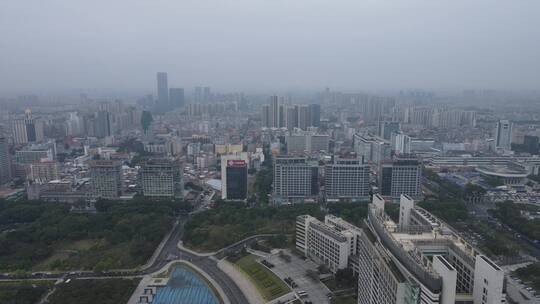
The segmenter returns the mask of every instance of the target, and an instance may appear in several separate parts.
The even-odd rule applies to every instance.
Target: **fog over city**
[[[467,0],[439,1],[418,0],[396,1],[252,0],[114,1],[30,0],[26,1],[3,1],[0,13],[0,92],[15,93],[102,88],[144,91],[152,89],[156,71],[168,71],[171,81],[187,87],[205,83],[219,89],[262,91],[286,89],[319,89],[326,86],[347,90],[364,89],[438,88],[449,89],[485,88],[494,89],[537,89],[540,82],[540,32],[540,1],[521,1]]]
[[[540,304],[540,0],[64,0],[0,0],[0,304],[509,304]]]

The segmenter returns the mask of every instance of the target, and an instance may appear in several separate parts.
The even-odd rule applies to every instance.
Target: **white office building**
[[[350,201],[361,200],[365,200],[369,199],[369,194],[371,189],[370,184],[370,168],[368,164],[363,164],[361,159],[342,159],[336,158],[333,162],[325,165],[325,194],[327,201],[345,200]]]
[[[318,162],[309,160],[303,157],[290,157],[286,156],[282,157],[277,156],[274,162],[274,180],[273,182],[274,196],[290,201],[291,200],[299,200],[317,197],[319,193],[319,171]]]
[[[305,256],[322,265],[326,265],[332,272],[349,267],[352,257],[356,255],[356,248],[357,240],[361,234],[361,229],[356,227],[341,219],[331,215],[326,215],[324,223],[309,215],[302,215],[297,217],[296,224],[296,248],[305,254]]]
[[[510,150],[511,148],[512,132],[512,123],[508,120],[501,120],[497,123],[495,133],[495,142],[496,148],[506,150]]]
[[[400,221],[396,224],[384,211],[385,203],[381,196],[374,196],[373,204],[369,206],[368,215],[359,246],[359,294],[367,295],[358,298],[358,303],[365,304],[394,303],[449,304],[460,303],[485,304],[499,304],[506,303],[504,284],[504,271],[492,261],[464,239],[449,226],[425,210],[416,206],[412,198],[402,194],[400,202]]]

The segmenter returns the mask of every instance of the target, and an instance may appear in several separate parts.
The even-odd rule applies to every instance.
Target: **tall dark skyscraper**
[[[111,126],[111,120],[110,113],[107,111],[101,110],[97,112],[96,116],[95,133],[96,137],[101,138],[107,137],[112,135]]]
[[[379,136],[389,141],[392,137],[392,133],[396,133],[400,131],[400,123],[398,122],[384,121],[380,121],[379,124]]]
[[[320,126],[321,112],[321,108],[319,104],[310,104],[309,106],[310,126],[318,127]]]
[[[167,73],[163,72],[158,72],[157,75],[157,91],[158,95],[157,106],[159,110],[164,110],[168,108],[169,104],[169,93],[168,86]]]
[[[172,108],[176,108],[183,107],[185,104],[184,89],[182,88],[170,88],[169,93],[170,107]]]
[[[271,96],[270,99],[270,108],[271,122],[270,120],[271,127],[278,128],[279,128],[279,105],[278,96]]]
[[[3,184],[7,183],[11,181],[11,165],[9,151],[8,143],[8,139],[5,137],[0,133],[0,185]]]
[[[222,161],[222,198],[232,200],[245,200],[247,197],[247,164],[245,160],[224,158]]]

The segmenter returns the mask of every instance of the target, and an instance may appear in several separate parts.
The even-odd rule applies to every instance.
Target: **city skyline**
[[[534,12],[540,9],[538,1],[455,1],[436,4],[421,0],[396,2],[392,4],[349,1],[331,3],[323,1],[271,2],[237,0],[226,4],[217,1],[187,2],[160,1],[156,3],[130,2],[127,11],[125,1],[107,5],[108,10],[101,10],[103,2],[79,3],[61,0],[44,3],[8,2],[0,13],[3,54],[0,77],[0,92],[52,90],[71,90],[79,88],[113,88],[125,90],[151,89],[151,75],[160,70],[167,70],[171,76],[170,82],[191,88],[205,82],[216,88],[232,88],[242,90],[309,90],[327,86],[343,89],[457,88],[535,89],[540,81],[540,64],[536,57],[540,48],[538,33],[539,24]],[[150,22],[157,16],[161,16],[160,22]]]

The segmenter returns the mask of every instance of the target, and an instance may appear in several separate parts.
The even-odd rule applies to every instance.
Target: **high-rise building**
[[[363,158],[364,162],[374,163],[378,165],[383,161],[387,160],[391,158],[391,153],[392,147],[389,141],[387,141],[379,137],[368,135],[355,134],[353,137],[354,149],[358,156]]]
[[[264,105],[262,106],[261,119],[261,123],[262,127],[264,127],[268,128],[272,127],[271,122],[271,109],[270,105]]]
[[[400,196],[400,223],[395,223],[384,211],[385,201],[379,196],[374,194],[373,203],[368,206],[368,216],[364,223],[361,236],[358,240],[358,291],[362,296],[358,297],[358,304],[379,304],[414,303],[437,304],[452,303],[499,304],[506,303],[504,288],[504,271],[465,239],[456,233],[454,229],[425,210],[416,206],[412,198],[405,195]]]
[[[90,179],[92,184],[93,196],[96,198],[111,199],[115,199],[121,196],[122,190],[122,183],[123,177],[121,168],[122,164],[120,161],[102,160],[93,160],[89,162]]]
[[[317,197],[319,193],[319,169],[317,161],[311,161],[304,157],[295,157],[285,156],[281,157],[277,156],[274,162],[274,196],[277,197],[289,200],[299,200]]]
[[[508,120],[500,120],[497,124],[495,132],[495,142],[496,148],[507,150],[511,150],[512,130],[512,123]]]
[[[321,106],[318,104],[310,104],[309,107],[310,126],[316,127],[320,127],[321,113]]]
[[[22,144],[30,142],[39,142],[44,140],[44,123],[41,119],[33,117],[30,109],[25,109],[25,118],[15,119],[12,123],[12,134],[15,144]]]
[[[271,127],[275,128],[279,128],[280,115],[279,117],[279,113],[280,114],[279,108],[280,110],[278,96],[271,96],[270,99],[270,123]]]
[[[209,87],[204,87],[203,90],[203,94],[202,98],[204,102],[210,102],[212,98],[211,92],[211,88]]]
[[[379,136],[386,140],[390,140],[393,133],[396,133],[400,131],[400,124],[399,122],[385,121],[380,121],[379,124]]]
[[[195,86],[193,92],[193,101],[196,103],[201,103],[203,100],[203,88],[200,86]]]
[[[279,128],[283,128],[286,127],[286,107],[284,104],[280,104],[279,107],[278,116],[279,114],[278,123]]]
[[[157,75],[157,95],[158,99],[157,102],[157,106],[160,111],[164,111],[168,109],[169,107],[169,97],[168,80],[167,73],[163,72],[158,72]]]
[[[300,132],[285,136],[285,140],[287,145],[287,154],[317,153],[322,151],[329,152],[329,136],[325,134],[317,134],[309,132]]]
[[[222,194],[222,199],[231,200],[243,200],[247,199],[247,174],[248,168],[246,160],[237,158],[236,156],[227,156],[221,158]]]
[[[298,127],[298,106],[291,106],[286,108],[285,113],[285,127],[290,130],[291,130]]]
[[[184,106],[185,104],[184,88],[170,88],[169,91],[169,102],[171,107],[174,108],[179,108]]]
[[[382,162],[379,169],[379,185],[380,193],[384,196],[388,196],[398,200],[402,194],[405,194],[416,198],[422,196],[421,188],[422,166],[419,160],[413,157],[404,156],[395,158],[393,161]]]
[[[308,126],[310,125],[309,108],[307,105],[300,105],[298,108],[298,128],[302,129],[303,130],[307,130]]]
[[[104,138],[112,135],[111,122],[111,115],[108,111],[102,110],[101,110],[96,113],[95,135],[99,138]]]
[[[7,137],[4,137],[1,133],[0,135],[0,185],[7,183],[11,181],[11,161],[9,151],[9,143]]]
[[[325,165],[325,193],[327,201],[340,200],[354,201],[359,200],[365,200],[369,199],[370,191],[370,168],[368,164],[362,164],[361,159],[344,159],[336,158],[332,163]]]
[[[534,155],[539,153],[540,148],[539,137],[537,136],[525,135],[524,138],[524,142],[523,144],[525,151],[529,153]]]
[[[182,172],[179,161],[175,159],[167,159],[151,159],[143,162],[139,171],[139,177],[142,193],[145,197],[162,198],[177,198],[182,197],[183,186],[182,183]]]
[[[399,132],[392,133],[391,140],[392,144],[392,148],[395,154],[407,154],[411,153],[411,138],[407,135],[399,131]]]

